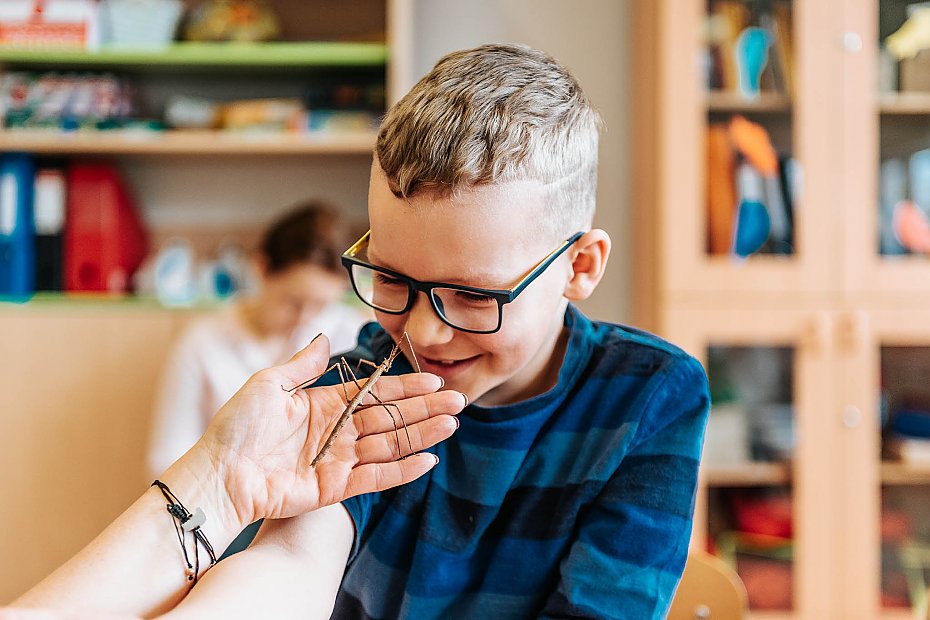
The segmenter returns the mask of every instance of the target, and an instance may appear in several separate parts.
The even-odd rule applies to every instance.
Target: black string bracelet
[[[181,546],[188,572],[188,581],[192,581],[190,588],[197,584],[200,570],[199,555],[199,544],[203,544],[210,558],[210,567],[217,563],[214,549],[200,528],[206,522],[206,517],[201,508],[197,507],[194,513],[189,512],[178,499],[163,482],[156,480],[151,485],[158,487],[167,501],[166,510],[174,519],[175,529]],[[194,564],[192,565],[188,554],[184,534],[191,531],[194,538]]]

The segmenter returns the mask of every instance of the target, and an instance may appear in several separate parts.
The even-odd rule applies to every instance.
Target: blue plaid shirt
[[[571,334],[555,388],[521,403],[489,408],[470,404],[460,415],[461,427],[453,437],[432,449],[441,459],[430,473],[398,489],[351,498],[344,503],[356,525],[356,538],[332,618],[480,618],[664,618],[686,561],[702,442],[709,406],[707,380],[698,361],[661,339],[636,329],[591,321],[570,305],[564,321]],[[393,342],[374,322],[361,330],[358,347],[347,359],[363,358],[378,362],[388,354]],[[396,364],[392,372],[409,372],[405,361]]]

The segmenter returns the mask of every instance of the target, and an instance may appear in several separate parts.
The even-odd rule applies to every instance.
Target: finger
[[[443,415],[403,427],[398,419],[398,429],[362,438],[356,442],[356,454],[359,464],[391,462],[428,448],[452,436],[459,426],[456,417],[447,415]]]
[[[308,345],[298,352],[288,361],[274,369],[282,378],[284,388],[289,389],[315,378],[326,369],[330,353],[330,344],[328,338],[322,333],[316,336]]]
[[[367,464],[356,467],[350,472],[346,488],[346,498],[361,494],[381,491],[413,481],[429,471],[438,463],[438,457],[428,453],[420,453],[405,459],[389,463]]]
[[[392,401],[415,397],[442,389],[443,381],[438,376],[427,373],[412,373],[394,376],[380,376],[371,391],[383,401]],[[348,381],[350,397],[357,391],[352,381]],[[369,403],[377,402],[369,395],[364,402]],[[363,386],[366,382],[359,378],[359,385]]]
[[[393,403],[401,408],[403,419],[408,425],[420,422],[434,416],[446,414],[451,415],[459,413],[466,405],[465,397],[461,393],[449,390],[445,390],[416,397]],[[375,405],[356,411],[353,420],[360,437],[391,431],[401,424],[398,414],[391,408],[386,408],[380,405]]]

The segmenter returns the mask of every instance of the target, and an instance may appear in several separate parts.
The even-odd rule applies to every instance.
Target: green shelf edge
[[[86,293],[38,292],[24,298],[18,297],[0,296],[0,314],[25,310],[34,311],[50,310],[85,311],[123,311],[150,310],[177,313],[219,310],[229,305],[229,301],[199,301],[185,305],[172,306],[163,304],[154,297],[128,294]]]
[[[377,66],[385,64],[388,57],[387,45],[380,43],[305,42],[243,43],[211,43],[177,42],[162,50],[114,48],[92,52],[63,49],[35,49],[0,47],[0,64],[25,66],[30,65],[104,66],[167,67],[249,66],[258,67],[310,67]]]

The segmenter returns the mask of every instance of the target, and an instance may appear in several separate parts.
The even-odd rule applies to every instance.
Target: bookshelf
[[[758,434],[758,424],[790,408],[796,440],[788,461],[757,460],[744,466],[703,466],[692,545],[704,548],[727,514],[719,499],[729,493],[789,491],[793,530],[792,597],[785,609],[752,609],[751,618],[903,619],[916,617],[888,529],[898,523],[908,541],[930,542],[924,523],[930,504],[930,467],[882,458],[890,417],[902,403],[921,397],[930,369],[930,260],[923,254],[890,255],[880,252],[879,163],[893,157],[904,158],[930,146],[930,94],[923,92],[879,92],[879,42],[905,20],[905,0],[792,0],[795,86],[791,94],[765,93],[754,101],[707,89],[699,58],[705,48],[703,21],[716,0],[661,0],[637,5],[635,35],[637,96],[634,101],[635,204],[654,206],[637,212],[635,290],[637,324],[654,330],[702,358],[711,375],[721,376],[713,352],[729,351],[731,373],[755,376],[757,386],[771,383],[752,364],[754,352],[789,351],[787,368],[776,382],[790,391],[788,403],[750,403],[745,409],[750,428],[724,427],[733,436]],[[803,190],[794,209],[795,245],[791,255],[754,254],[742,260],[708,254],[706,126],[739,113],[767,129],[777,149],[789,149],[803,172]]]
[[[362,127],[363,118],[342,122],[350,128],[323,131],[164,129],[159,119],[171,98],[177,95],[219,102],[240,99],[282,98],[292,100],[319,95],[306,95],[310,84],[338,83],[341,78],[379,81],[385,85],[388,98],[409,79],[411,0],[323,0],[310,6],[296,0],[273,0],[270,4],[282,21],[282,41],[254,43],[226,42],[175,42],[160,50],[116,48],[93,51],[0,48],[0,75],[10,72],[110,73],[127,79],[139,104],[139,122],[109,124],[122,128],[91,129],[21,128],[0,129],[0,153],[28,153],[56,166],[86,159],[115,163],[129,179],[130,188],[141,187],[136,196],[155,239],[163,239],[163,221],[168,220],[173,234],[199,234],[199,230],[186,231],[174,221],[196,222],[198,218],[186,214],[174,191],[165,187],[165,172],[181,162],[210,171],[202,182],[215,187],[215,203],[227,201],[238,208],[238,220],[224,237],[235,238],[247,217],[257,229],[274,216],[274,208],[265,215],[246,215],[249,189],[264,186],[284,188],[277,208],[314,195],[345,206],[361,218],[364,205],[359,199],[365,189],[351,189],[367,172],[377,132]],[[304,162],[314,173],[287,179],[297,169],[294,162]],[[217,227],[217,214],[207,214],[208,226]],[[231,183],[223,178],[223,162],[227,162]],[[204,191],[199,185],[189,193],[193,196]],[[256,182],[247,181],[243,171]]]

